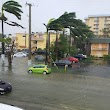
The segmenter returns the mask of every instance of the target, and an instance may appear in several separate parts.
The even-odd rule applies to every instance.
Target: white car
[[[18,52],[14,54],[13,57],[26,57],[28,55],[22,52]]]
[[[1,103],[0,104],[0,110],[22,110],[24,109],[20,108],[14,106]]]

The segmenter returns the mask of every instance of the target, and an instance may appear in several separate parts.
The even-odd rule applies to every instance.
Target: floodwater
[[[8,67],[7,63],[7,59],[4,64],[0,63],[0,79],[7,81],[11,83],[13,87],[13,91],[9,94],[4,95],[0,97],[0,102],[9,104],[17,106],[22,108],[26,110],[110,110],[110,63],[99,60],[94,61],[94,63],[90,64],[79,63],[72,66],[72,68],[67,68],[67,71],[62,73],[58,73],[52,72],[53,73],[47,75],[39,74],[31,74],[27,73],[27,67],[28,69],[27,61],[28,63],[28,58],[14,58],[12,67]],[[35,65],[38,62],[35,62],[33,58],[32,60]]]

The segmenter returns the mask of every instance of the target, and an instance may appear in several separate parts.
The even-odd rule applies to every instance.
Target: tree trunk
[[[12,65],[12,60],[11,51],[9,51],[8,53],[7,51],[8,61],[9,66]]]
[[[9,51],[7,51],[8,62],[9,66],[12,65],[13,53],[14,42],[13,40],[12,45],[12,46],[8,48],[10,48]]]
[[[48,28],[47,30],[46,34],[47,32],[46,39],[46,55],[45,64],[49,63],[48,62]]]
[[[58,60],[58,31],[56,31],[56,37],[55,48],[56,60]]]
[[[69,54],[70,56],[70,52],[71,42],[71,26],[70,28],[70,32],[69,43]]]

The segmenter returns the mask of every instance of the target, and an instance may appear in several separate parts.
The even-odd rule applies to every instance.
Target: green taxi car
[[[51,73],[51,68],[48,67],[50,66],[43,64],[38,64],[40,65],[35,65],[32,67],[28,68],[28,73],[41,73],[46,74]]]

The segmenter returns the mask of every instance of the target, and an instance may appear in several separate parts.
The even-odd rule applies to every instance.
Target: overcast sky
[[[110,0],[19,0],[15,0],[18,1],[22,6],[23,13],[22,16],[22,20],[18,21],[16,17],[10,14],[6,13],[5,14],[8,18],[8,20],[15,21],[17,22],[26,28],[27,29],[22,29],[17,27],[13,27],[6,25],[5,26],[5,32],[6,34],[23,33],[27,32],[28,33],[28,15],[28,6],[24,5],[26,4],[26,1],[29,3],[32,3],[32,32],[45,32],[46,30],[44,26],[43,27],[43,23],[47,24],[49,20],[49,19],[53,18],[57,18],[62,15],[65,11],[68,12],[76,12],[76,14],[77,18],[82,19],[84,22],[84,18],[88,17],[88,15],[110,15]],[[8,0],[0,0],[0,9],[2,4]],[[1,26],[0,27],[0,34],[1,32]],[[1,21],[0,24],[1,25]]]

